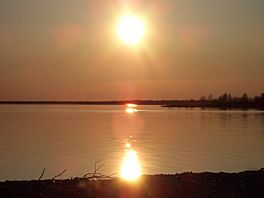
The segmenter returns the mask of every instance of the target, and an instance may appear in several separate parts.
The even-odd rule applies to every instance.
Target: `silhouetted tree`
[[[261,94],[262,101],[264,101],[264,93]]]
[[[226,93],[224,94],[218,98],[218,104],[223,107],[224,107],[228,104],[227,103],[228,94]]]
[[[211,101],[213,99],[213,95],[211,94],[209,94],[208,99],[209,100]]]
[[[241,99],[242,102],[247,103],[249,101],[248,94],[247,93],[243,93]]]
[[[227,102],[230,102],[228,103],[232,102],[232,97],[230,93],[229,93],[227,97]]]
[[[206,100],[206,96],[201,96],[200,100],[203,101],[205,101]]]

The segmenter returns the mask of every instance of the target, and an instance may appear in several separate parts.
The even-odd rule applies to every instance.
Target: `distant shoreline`
[[[164,108],[194,108],[211,109],[230,110],[234,109],[249,110],[251,109],[256,110],[260,110],[264,111],[264,107],[261,103],[261,105],[257,105],[253,103],[249,102],[245,103],[220,103],[216,101],[211,101],[191,100],[122,100],[118,101],[0,101],[0,105],[125,105],[130,103],[140,105],[158,105]]]
[[[3,104],[7,104],[14,105],[18,104],[25,105],[67,105],[123,105],[131,103],[139,105],[165,105],[170,104],[175,100],[121,100],[119,101],[0,101],[0,105]]]

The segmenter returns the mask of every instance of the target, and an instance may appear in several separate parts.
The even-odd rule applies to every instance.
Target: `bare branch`
[[[59,174],[53,177],[51,180],[53,180],[58,177],[64,174],[67,170],[66,168],[65,170],[64,170]]]
[[[94,163],[94,175],[96,173],[97,165],[97,164],[101,162],[101,160],[97,161]]]
[[[96,174],[98,170],[102,168],[105,164],[104,162],[103,164],[102,164],[97,168],[96,168],[95,172]]]
[[[85,178],[89,175],[93,175],[95,173],[86,173],[83,177]]]
[[[38,181],[41,180],[45,172],[45,168],[44,168],[39,178],[38,177]]]
[[[113,177],[117,175],[119,173],[113,173],[109,175],[107,176],[109,177]]]
[[[97,166],[101,161],[100,159],[98,162],[97,160],[94,164],[94,170],[91,174],[90,172],[85,174],[84,174],[83,178],[90,180],[91,179],[110,179],[115,175],[117,174],[115,173],[114,173],[110,175],[105,175],[101,173],[98,173],[98,169],[99,171],[105,164],[106,163],[99,164],[101,165],[97,167]]]

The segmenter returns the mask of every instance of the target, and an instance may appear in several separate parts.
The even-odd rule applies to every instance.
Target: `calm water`
[[[149,174],[166,173],[173,173],[187,171],[199,172],[204,171],[239,171],[247,169],[256,169],[264,167],[264,112],[256,111],[231,111],[188,109],[165,109],[158,106],[137,106],[137,112],[127,111],[125,106],[61,106],[15,105],[11,106],[5,105],[0,105],[0,180],[13,179],[37,179],[45,166],[46,172],[43,178],[50,178],[63,170],[68,169],[62,178],[81,176],[88,172],[93,172],[94,161],[101,160],[106,164],[101,170],[102,173],[109,174],[119,171],[124,152],[124,146],[128,139],[132,143],[133,147],[137,152],[142,165],[143,173]]]

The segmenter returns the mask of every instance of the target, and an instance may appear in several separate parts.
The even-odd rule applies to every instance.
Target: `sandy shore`
[[[234,198],[255,197],[264,198],[264,169],[256,171],[248,171],[237,173],[186,173],[171,175],[158,175],[142,176],[140,180],[134,184],[122,181],[121,179],[99,180],[88,180],[82,179],[62,180],[20,181],[10,181],[0,182],[0,198],[25,198],[34,197],[51,198],[55,197],[68,198],[78,197],[82,198],[87,197],[105,197],[109,198],[116,197],[122,198],[141,197],[153,197],[157,198],[164,197],[191,198],[211,198],[215,197],[220,198]]]

